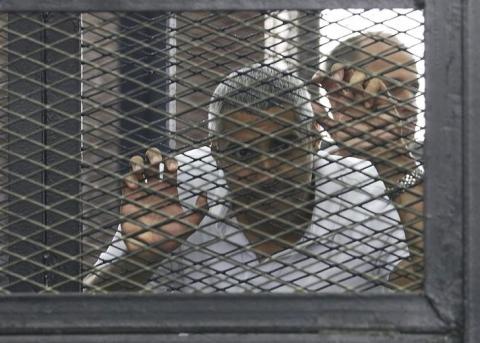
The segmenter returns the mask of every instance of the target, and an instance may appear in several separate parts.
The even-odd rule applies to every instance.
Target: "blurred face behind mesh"
[[[383,148],[394,145],[399,149],[404,150],[406,144],[414,139],[415,129],[417,118],[417,108],[415,104],[415,97],[418,90],[418,76],[414,60],[410,54],[392,42],[375,42],[371,39],[361,42],[352,60],[344,62],[357,66],[346,70],[344,80],[349,83],[355,70],[363,72],[369,77],[377,77],[386,85],[387,93],[378,95],[387,97],[391,96],[393,100],[397,102],[396,111],[379,111],[375,113],[361,106],[361,104],[351,105],[352,99],[344,100],[344,104],[333,104],[337,108],[344,108],[334,112],[335,120],[346,124],[344,129],[334,133],[334,137],[337,141],[346,142],[350,146],[374,153],[374,149]]]
[[[233,113],[224,118],[222,125],[222,133],[229,137],[215,141],[218,148],[216,155],[217,162],[224,172],[229,187],[232,206],[239,220],[248,224],[250,228],[260,230],[265,233],[276,233],[289,230],[293,230],[299,225],[303,224],[311,219],[311,211],[306,202],[313,197],[312,180],[312,142],[308,140],[307,134],[298,127],[298,114],[293,110],[286,110],[279,107],[273,107],[254,113],[242,110]]]
[[[370,55],[379,55],[384,56],[364,66],[364,69],[371,74],[376,74],[381,75],[384,82],[387,87],[388,91],[398,102],[397,110],[401,119],[405,121],[403,128],[403,136],[414,134],[417,115],[417,109],[415,105],[415,96],[418,90],[418,76],[415,63],[412,57],[407,51],[399,50],[397,46],[393,46],[384,42],[376,42],[361,49]],[[366,59],[363,55],[359,59]]]

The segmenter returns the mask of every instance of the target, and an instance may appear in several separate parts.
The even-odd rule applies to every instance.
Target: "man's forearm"
[[[139,291],[145,288],[153,273],[153,267],[152,263],[145,260],[141,255],[129,256],[127,255],[98,266],[86,276],[83,282],[89,291]]]

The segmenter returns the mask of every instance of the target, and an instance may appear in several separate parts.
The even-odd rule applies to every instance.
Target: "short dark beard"
[[[301,238],[311,223],[313,214],[313,210],[315,203],[315,179],[313,174],[308,190],[294,190],[295,194],[288,200],[286,200],[281,214],[269,213],[271,209],[271,199],[265,198],[265,194],[276,195],[275,193],[268,193],[268,186],[279,185],[275,182],[263,183],[260,191],[256,193],[254,190],[247,189],[236,192],[236,196],[241,195],[241,200],[236,202],[232,200],[232,208],[237,219],[243,218],[247,223],[249,228],[257,235],[264,235],[264,238],[285,234],[297,236]],[[251,205],[253,202],[258,204],[256,211],[244,208],[243,204]],[[287,209],[288,202],[294,205],[300,203],[305,205],[301,208],[297,208]],[[271,214],[273,218],[268,218],[264,213]],[[285,195],[285,192],[278,192],[278,196]]]

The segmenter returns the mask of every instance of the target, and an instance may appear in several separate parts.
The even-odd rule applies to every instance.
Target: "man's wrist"
[[[422,166],[418,166],[413,170],[402,177],[394,184],[386,185],[386,192],[389,196],[393,198],[418,185],[422,183],[424,175],[424,170]]]

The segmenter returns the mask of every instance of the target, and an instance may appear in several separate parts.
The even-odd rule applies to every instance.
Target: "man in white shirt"
[[[83,282],[92,290],[150,290],[168,292],[333,292],[383,290],[389,274],[400,260],[408,255],[404,241],[404,235],[396,210],[384,195],[385,189],[374,167],[367,161],[315,152],[316,136],[313,131],[313,113],[309,96],[301,81],[284,71],[257,64],[237,71],[226,77],[215,90],[209,109],[209,127],[212,146],[192,150],[164,162],[158,150],[148,149],[145,162],[141,155],[131,158],[132,173],[125,179],[124,193],[125,201],[121,209],[122,221],[108,249],[100,255],[94,269]]]
[[[313,103],[314,112],[318,115],[322,127],[326,128],[334,140],[337,148],[333,153],[337,155],[352,156],[371,161],[388,188],[387,193],[399,212],[400,219],[404,226],[410,254],[409,258],[398,264],[396,273],[392,273],[390,280],[398,286],[410,290],[419,290],[423,289],[424,261],[424,240],[423,165],[421,153],[423,143],[418,142],[416,138],[417,121],[420,111],[416,103],[419,96],[419,81],[421,77],[417,70],[416,57],[397,37],[385,32],[363,32],[340,42],[330,53],[323,69],[316,73],[313,80],[324,88],[331,107],[332,120],[326,115],[325,108],[319,104]]]

